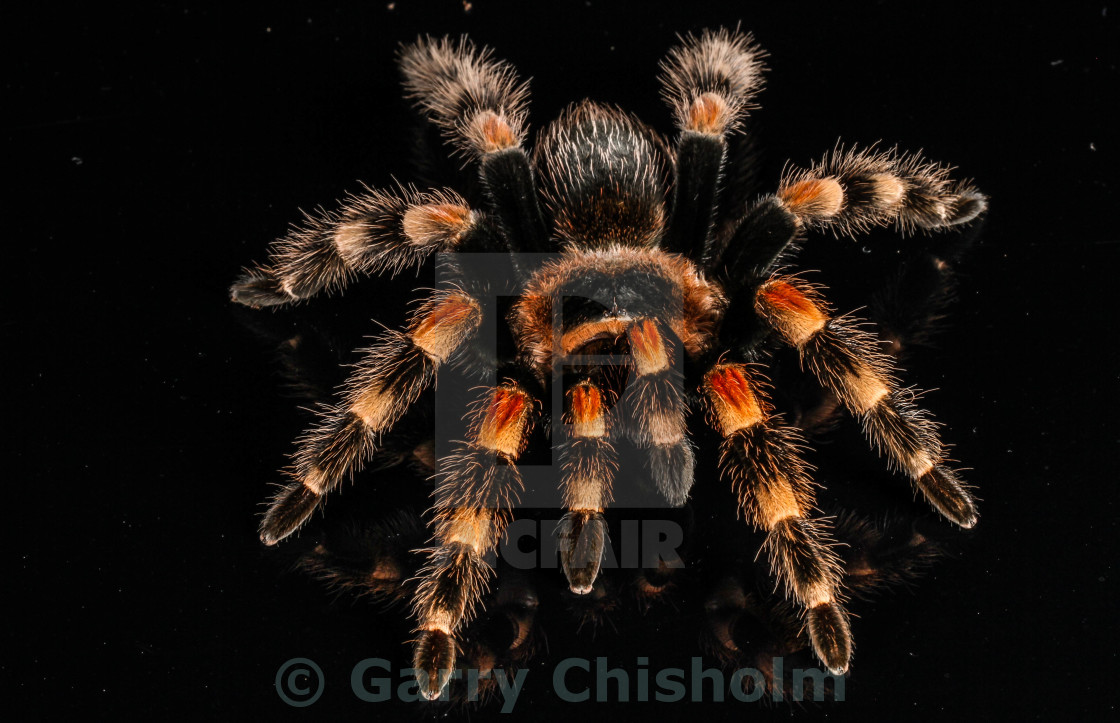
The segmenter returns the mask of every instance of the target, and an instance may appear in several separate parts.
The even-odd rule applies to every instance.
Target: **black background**
[[[915,362],[906,379],[935,392],[927,398],[984,498],[976,531],[914,589],[861,608],[847,702],[807,707],[707,705],[704,715],[946,720],[1004,711],[1021,718],[1115,709],[1116,381],[1114,278],[1117,256],[1115,95],[1118,9],[1105,3],[1055,4],[1051,7],[885,3],[830,9],[798,3],[496,3],[412,3],[365,3],[357,10],[203,7],[150,3],[130,10],[46,8],[18,15],[3,11],[5,192],[2,328],[5,376],[7,547],[3,672],[6,703],[46,716],[61,709],[101,717],[395,717],[418,720],[445,712],[415,705],[363,705],[347,689],[348,668],[371,654],[407,661],[404,615],[337,602],[264,550],[254,532],[261,503],[307,417],[282,393],[271,354],[228,303],[227,285],[302,209],[330,203],[346,190],[408,177],[413,114],[401,98],[393,59],[397,45],[422,33],[468,33],[533,78],[533,126],[539,128],[568,102],[585,97],[621,104],[667,132],[669,115],[657,98],[656,64],[679,32],[742,22],[772,55],[756,127],[771,183],[786,158],[805,163],[836,142],[885,140],[955,164],[993,199],[982,237],[963,269],[959,299],[936,353]],[[549,692],[545,666],[515,714],[624,718],[680,713],[664,705],[565,705]],[[272,687],[280,663],[298,655],[322,664],[329,685],[317,706],[299,711],[284,706]],[[400,316],[410,283],[370,280],[361,298],[378,319]],[[858,264],[843,280],[858,293]],[[346,304],[323,302],[328,319]],[[581,638],[586,658],[600,652]]]

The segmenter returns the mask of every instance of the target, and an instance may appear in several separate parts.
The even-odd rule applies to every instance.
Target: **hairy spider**
[[[535,426],[551,434],[559,454],[558,481],[566,511],[560,529],[563,568],[572,593],[589,594],[598,576],[606,538],[604,513],[624,472],[620,449],[637,449],[650,484],[670,506],[685,504],[693,484],[694,452],[688,414],[695,401],[705,405],[708,423],[722,438],[719,465],[745,519],[765,533],[770,567],[804,617],[813,651],[837,675],[847,670],[853,646],[829,520],[815,514],[815,484],[802,457],[803,437],[774,412],[762,374],[776,346],[790,345],[824,388],[862,424],[865,435],[943,516],[966,529],[978,521],[973,497],[950,468],[934,421],[914,404],[914,391],[900,387],[894,361],[854,317],[833,315],[820,288],[778,270],[811,229],[850,237],[892,223],[901,234],[942,229],[974,221],[986,208],[986,199],[967,182],[951,180],[948,168],[897,150],[837,148],[806,169],[787,168],[776,190],[737,208],[719,208],[739,170],[728,166],[728,136],[738,131],[762,84],[765,54],[748,34],[719,30],[686,37],[661,64],[660,81],[680,133],[674,148],[634,116],[587,100],[569,108],[541,134],[531,154],[525,147],[528,89],[510,66],[466,40],[423,39],[402,49],[400,62],[408,95],[480,175],[481,194],[476,205],[451,190],[367,190],[316,216],[273,245],[267,262],[245,272],[232,287],[233,300],[254,307],[288,304],[342,288],[359,276],[401,271],[441,252],[443,278],[403,332],[388,332],[368,350],[336,402],[299,443],[289,482],[272,501],[261,525],[261,540],[273,545],[298,529],[332,489],[382,450],[383,440],[444,367],[453,364],[481,377],[497,369],[498,382],[478,401],[465,440],[437,460],[432,545],[417,576],[413,605],[417,628],[413,662],[423,694],[438,698],[457,662],[457,637],[475,612],[494,572],[484,557],[498,545],[524,487],[519,463]],[[554,389],[564,405],[560,424],[550,425],[547,414]],[[488,322],[498,328],[498,344],[482,342]],[[493,302],[499,295],[516,298],[507,313]]]

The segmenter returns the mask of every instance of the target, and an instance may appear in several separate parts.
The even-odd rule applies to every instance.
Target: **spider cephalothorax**
[[[249,270],[233,287],[233,300],[253,306],[288,304],[343,287],[357,276],[400,270],[442,251],[442,284],[419,308],[405,332],[388,332],[371,348],[320,423],[301,440],[289,483],[273,501],[261,525],[262,540],[272,545],[297,530],[330,491],[371,457],[442,367],[454,362],[472,373],[497,370],[498,381],[478,403],[465,441],[436,461],[432,543],[415,583],[415,667],[425,695],[437,697],[457,664],[457,633],[476,611],[493,573],[485,558],[500,541],[524,485],[518,463],[556,388],[565,404],[557,424],[544,424],[559,454],[557,481],[566,509],[560,529],[563,569],[573,593],[593,591],[607,534],[603,515],[620,475],[620,449],[635,450],[655,490],[674,507],[687,501],[695,477],[688,409],[698,401],[723,442],[719,465],[747,520],[765,533],[771,568],[804,615],[813,651],[836,674],[849,667],[851,637],[830,523],[815,512],[815,485],[801,456],[802,435],[774,412],[764,386],[763,369],[775,345],[790,345],[823,387],[862,423],[865,435],[944,517],[966,528],[978,519],[973,499],[948,466],[936,426],[898,383],[894,361],[853,318],[833,316],[819,288],[776,270],[809,230],[825,229],[843,237],[892,223],[902,232],[935,230],[970,222],[986,209],[985,197],[938,165],[897,151],[837,149],[809,168],[788,170],[775,192],[723,213],[734,221],[714,227],[728,165],[727,136],[737,131],[761,84],[763,54],[748,35],[720,30],[685,39],[662,64],[662,85],[680,133],[674,147],[630,114],[586,101],[565,112],[544,131],[531,155],[525,148],[528,91],[511,67],[465,41],[424,39],[402,50],[401,62],[408,94],[480,173],[482,194],[473,204],[452,191],[367,191],[310,220],[275,245],[267,263]],[[495,324],[511,354],[487,349],[478,330]],[[592,357],[623,359],[624,374],[610,373]],[[494,300],[500,294],[517,298],[500,319]]]

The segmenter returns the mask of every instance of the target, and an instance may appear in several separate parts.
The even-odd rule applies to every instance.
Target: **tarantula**
[[[572,593],[587,594],[598,576],[607,533],[603,515],[621,475],[619,451],[628,446],[642,456],[647,480],[670,506],[684,505],[693,484],[694,453],[688,415],[697,398],[722,441],[719,465],[745,519],[765,533],[770,567],[804,615],[812,650],[835,675],[847,671],[853,645],[829,520],[815,513],[815,490],[798,430],[784,423],[769,400],[763,371],[776,345],[796,348],[803,366],[862,424],[865,435],[943,516],[965,529],[977,523],[977,510],[969,490],[948,467],[936,423],[914,404],[914,391],[900,387],[894,361],[854,317],[834,315],[820,288],[779,270],[810,229],[850,237],[891,223],[902,233],[948,229],[975,220],[986,208],[986,198],[967,182],[951,180],[948,168],[897,150],[837,148],[806,169],[787,167],[775,192],[728,210],[719,204],[731,196],[728,139],[739,130],[763,82],[765,54],[749,34],[721,30],[685,37],[661,64],[660,83],[680,133],[673,147],[640,120],[616,108],[585,101],[570,107],[541,134],[532,152],[526,149],[528,88],[509,65],[467,40],[423,38],[401,50],[400,63],[408,96],[478,173],[482,193],[474,206],[453,190],[367,190],[308,220],[272,246],[267,262],[246,271],[231,288],[233,301],[255,307],[289,304],[343,288],[357,277],[403,270],[439,253],[443,279],[402,332],[387,332],[367,351],[335,403],[300,441],[288,483],[272,501],[261,525],[261,539],[271,546],[296,531],[331,491],[377,453],[387,434],[448,364],[497,380],[475,407],[465,439],[437,460],[432,545],[416,582],[414,668],[423,694],[438,698],[457,662],[457,635],[474,614],[494,572],[484,558],[498,545],[524,487],[519,463],[535,427],[550,433],[560,457],[557,474],[566,512],[560,528],[562,565]],[[558,424],[551,425],[548,412],[554,390],[564,406]],[[493,301],[501,295],[515,299],[508,311]],[[496,326],[498,344],[479,332]]]

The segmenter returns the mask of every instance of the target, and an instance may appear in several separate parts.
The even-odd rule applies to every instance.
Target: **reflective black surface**
[[[707,704],[702,714],[721,720],[762,716],[942,720],[1006,712],[1022,719],[1114,709],[1117,356],[1113,291],[1119,234],[1113,226],[1117,135],[1107,124],[1115,106],[1117,33],[1114,9],[1095,3],[1042,11],[1020,6],[875,5],[853,10],[678,3],[621,8],[598,2],[503,6],[484,1],[417,6],[400,0],[355,11],[197,8],[162,4],[122,10],[41,10],[5,20],[5,301],[0,323],[7,374],[7,601],[3,672],[7,698],[31,709],[130,718],[143,713],[228,719],[348,716],[423,719],[448,712],[415,704],[359,702],[349,688],[350,669],[376,655],[408,666],[406,615],[333,598],[257,541],[259,507],[308,418],[284,387],[263,324],[327,326],[340,357],[377,327],[362,320],[400,321],[415,279],[371,280],[355,292],[264,323],[228,303],[227,286],[302,209],[330,203],[347,189],[411,179],[414,117],[401,98],[393,58],[397,44],[421,33],[468,33],[533,78],[532,123],[538,129],[568,102],[587,97],[619,104],[669,133],[670,116],[657,98],[656,65],[678,32],[742,22],[771,54],[768,87],[755,114],[763,183],[775,181],[785,159],[805,163],[843,140],[896,144],[954,164],[992,198],[988,221],[961,269],[958,298],[935,350],[908,362],[906,382],[938,390],[925,397],[982,499],[980,525],[913,586],[856,608],[856,652],[844,702],[805,705]],[[665,705],[614,702],[576,706],[558,700],[550,680],[556,662],[572,654],[635,669],[637,656],[677,662],[699,622],[663,613],[618,620],[618,633],[551,630],[549,654],[532,669],[514,714],[602,719],[681,715]],[[816,257],[844,310],[863,304],[861,252],[882,269],[898,244],[872,247],[815,236]],[[316,660],[327,678],[324,696],[306,711],[281,703],[272,684],[280,664],[296,656]]]

